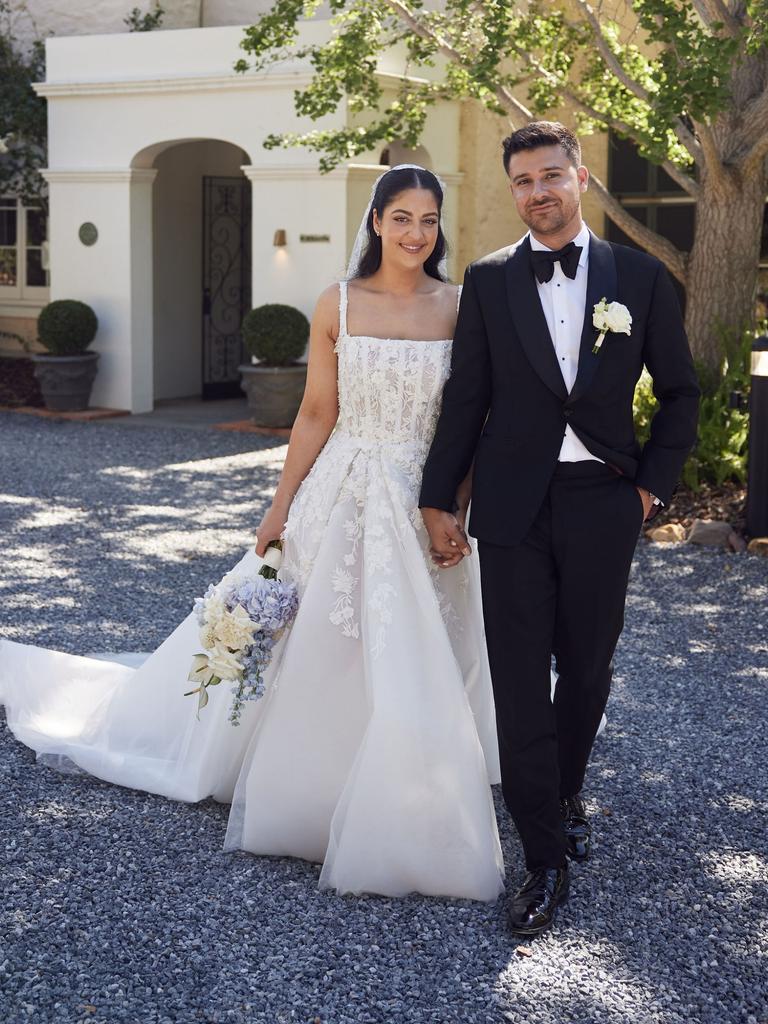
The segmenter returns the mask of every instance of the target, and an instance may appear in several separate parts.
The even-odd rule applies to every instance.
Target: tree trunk
[[[721,359],[724,344],[753,324],[763,215],[768,187],[768,175],[764,173],[752,181],[714,178],[704,173],[701,180],[701,192],[697,203],[695,237],[689,259],[686,280],[686,326],[694,357],[714,369]]]

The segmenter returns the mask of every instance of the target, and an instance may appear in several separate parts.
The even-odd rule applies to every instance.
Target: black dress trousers
[[[559,463],[534,523],[522,541],[510,547],[479,542],[484,615],[497,718],[503,795],[522,840],[528,870],[565,864],[565,842],[559,799],[580,792],[589,756],[609,694],[614,651],[623,625],[625,597],[632,557],[643,520],[643,503],[634,483],[606,465],[593,461]],[[553,653],[559,678],[553,703],[551,699],[550,667]]]

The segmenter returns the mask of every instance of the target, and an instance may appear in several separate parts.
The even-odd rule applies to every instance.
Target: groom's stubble
[[[520,151],[510,157],[508,171],[511,191],[519,216],[538,240],[551,248],[558,248],[574,238],[582,228],[581,207],[581,193],[587,190],[589,174],[586,167],[574,165],[561,145],[551,145]]]

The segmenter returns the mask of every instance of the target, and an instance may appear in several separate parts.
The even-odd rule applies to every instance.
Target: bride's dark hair
[[[379,269],[382,259],[382,243],[373,226],[373,214],[376,210],[379,217],[398,195],[408,189],[418,188],[430,190],[437,202],[438,216],[442,213],[443,191],[436,176],[426,168],[411,168],[393,169],[385,173],[379,182],[374,195],[366,225],[367,235],[367,243],[360,259],[355,277],[369,277]],[[425,273],[438,280],[445,280],[438,267],[447,250],[447,244],[442,228],[442,224],[439,220],[437,239],[434,249],[424,264]]]

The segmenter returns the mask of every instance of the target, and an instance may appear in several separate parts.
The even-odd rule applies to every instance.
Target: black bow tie
[[[532,266],[538,282],[545,283],[551,280],[554,270],[554,263],[559,261],[564,274],[571,279],[575,279],[581,253],[583,248],[575,245],[573,240],[557,251],[532,249],[530,253]]]

